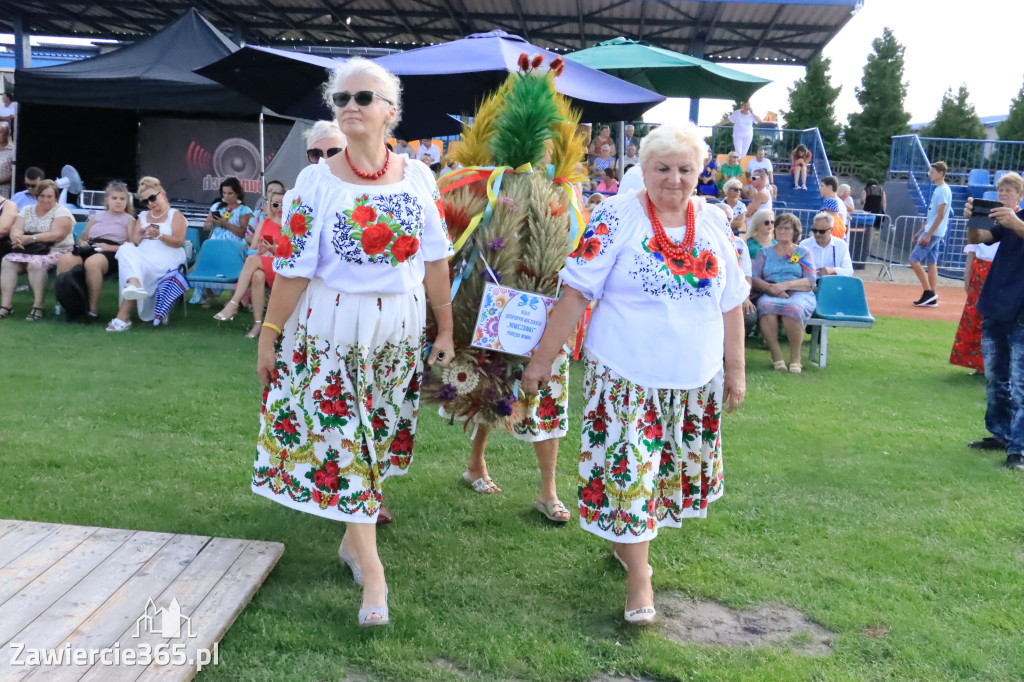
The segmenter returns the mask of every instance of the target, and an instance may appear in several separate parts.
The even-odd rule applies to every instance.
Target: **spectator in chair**
[[[40,168],[31,166],[25,170],[23,182],[26,189],[14,194],[11,198],[16,204],[19,211],[36,203],[36,194],[38,185],[45,177],[44,171]]]
[[[640,138],[635,136],[635,127],[631,124],[624,125],[624,137],[623,141],[624,149],[630,146],[634,147],[634,153],[637,153],[640,143]],[[639,158],[637,155],[637,159],[631,163],[639,163]],[[630,163],[630,161],[626,161],[626,163]]]
[[[618,187],[617,171],[614,166],[604,169],[604,176],[597,187],[597,191],[602,193],[611,194],[617,193]]]
[[[232,297],[214,317],[220,321],[231,321],[238,312],[243,298],[247,292],[251,294],[254,322],[253,326],[246,335],[247,338],[258,338],[262,328],[263,316],[265,306],[266,288],[273,286],[274,276],[272,261],[278,245],[283,240],[281,223],[284,188],[278,188],[268,192],[268,212],[258,229],[253,245],[255,253],[247,257],[240,274]]]
[[[15,158],[15,150],[11,133],[10,124],[4,122],[0,122],[0,198],[10,198],[12,193],[13,166]]]
[[[49,269],[57,264],[63,254],[70,252],[73,247],[73,217],[67,207],[57,204],[58,188],[53,180],[41,180],[36,188],[38,203],[22,209],[10,230],[11,252],[5,255],[0,266],[0,318],[6,318],[12,314],[11,302],[19,274],[26,273],[34,298],[33,306],[25,319],[32,322],[40,320],[43,315],[45,291]]]
[[[266,183],[264,195],[260,199],[254,211],[252,220],[250,220],[245,239],[249,242],[250,254],[252,256],[253,240],[264,220],[268,212],[267,207],[270,202],[270,193],[279,190],[282,194],[286,189],[282,181],[276,180],[271,180]]]
[[[745,206],[740,200],[741,183],[734,178],[726,182],[724,188],[725,195],[720,207],[728,209],[732,214],[727,235],[733,243],[740,265],[741,270],[750,285],[752,276],[750,249],[744,234],[746,229]],[[743,310],[744,324],[747,335],[751,333],[756,326],[757,320],[756,308],[749,295],[742,305]],[[770,212],[764,211],[765,216],[769,216]]]
[[[930,164],[928,175],[934,185],[923,231],[909,257],[911,267],[921,283],[924,290],[920,298],[913,303],[918,307],[938,307],[937,285],[938,275],[938,262],[944,253],[945,239],[951,213],[952,201],[952,193],[945,179],[948,167],[942,160]]]
[[[832,234],[833,228],[833,216],[820,211],[814,218],[812,224],[812,236],[800,242],[799,246],[809,252],[817,268],[816,273],[818,278],[829,275],[853,276],[853,265],[848,245],[845,240],[837,238]]]
[[[746,213],[748,217],[748,231],[753,217],[759,211],[763,209],[772,210],[772,199],[771,194],[767,187],[767,173],[761,169],[753,173],[751,183],[753,189],[753,193],[747,206]]]
[[[238,179],[234,177],[227,177],[220,184],[220,201],[212,203],[204,225],[205,230],[212,230],[209,240],[224,240],[237,244],[243,252],[247,249],[246,238],[254,212],[244,203],[245,193]],[[201,294],[198,289],[193,296],[192,303],[201,303],[203,308],[207,308],[218,294],[227,287],[218,285],[204,287]]]
[[[17,206],[13,200],[0,198],[0,260],[4,256],[11,252],[11,245],[10,232],[19,216],[19,212]]]
[[[742,183],[737,178],[733,178],[724,183],[722,188],[723,198],[723,204],[729,207],[732,214],[732,218],[730,224],[734,232],[739,233],[743,233],[746,237],[746,206],[741,200]]]
[[[990,211],[989,218],[993,221],[989,229],[968,229],[968,242],[974,244],[1000,244],[977,302],[977,310],[982,316],[982,339],[981,344],[987,387],[987,407],[984,424],[991,435],[969,445],[976,449],[1003,449],[1007,455],[1005,466],[1024,472],[1024,361],[1024,326],[1021,321],[1024,305],[1024,230],[1024,211],[1018,210],[1024,197],[1024,179],[1014,172],[1003,176],[997,186],[1001,206]],[[968,199],[963,215],[970,217],[973,209],[973,199]]]
[[[756,150],[756,157],[748,162],[747,171],[748,175],[752,175],[756,171],[761,170],[767,173],[768,185],[774,185],[774,167],[772,161],[766,158],[766,149],[762,146]]]
[[[809,150],[804,144],[800,144],[790,152],[790,156],[791,164],[790,171],[794,178],[794,189],[800,189],[807,190],[807,178],[811,154]]]
[[[600,154],[598,158],[594,159],[594,165],[598,171],[603,171],[610,167],[614,167],[616,160],[613,154],[613,148],[611,144],[606,144],[601,146],[600,150]]]
[[[128,241],[118,249],[117,255],[121,303],[117,315],[106,327],[108,332],[123,332],[131,328],[131,311],[136,307],[139,320],[153,321],[154,327],[166,322],[165,300],[158,311],[158,294],[173,288],[180,277],[179,270],[185,263],[186,257],[184,247],[187,223],[183,214],[171,207],[159,180],[151,175],[140,179],[136,196],[146,208],[131,227]]]
[[[69,271],[79,265],[84,265],[88,302],[87,316],[91,320],[97,318],[104,277],[108,274],[116,274],[118,270],[116,255],[121,245],[127,242],[135,224],[130,193],[126,184],[119,181],[113,181],[106,186],[104,194],[104,210],[95,212],[89,219],[73,252],[63,255],[57,265],[57,274]]]
[[[775,225],[775,213],[769,209],[761,209],[748,221],[744,218],[747,228],[747,240],[748,249],[751,259],[755,260],[763,248],[775,245],[774,233]]]
[[[720,189],[724,188],[724,184],[730,179],[735,178],[740,182],[742,188],[745,179],[745,175],[737,152],[733,151],[728,153],[726,160],[721,166],[719,170],[719,185]]]
[[[416,159],[416,150],[408,141],[400,139],[396,139],[396,143],[393,149],[394,154],[402,154],[406,156],[410,159]]]
[[[815,264],[807,250],[797,244],[801,231],[801,222],[792,214],[785,213],[779,216],[775,231],[777,242],[774,246],[763,248],[752,263],[752,288],[761,294],[756,302],[761,330],[770,351],[774,367],[778,371],[787,371],[787,365],[783,358],[779,342],[779,325],[780,319],[787,336],[790,353],[788,371],[797,374],[802,373],[801,352],[805,326],[815,309],[816,301],[813,291],[817,278]]]
[[[640,162],[637,145],[630,144],[625,147],[625,153],[623,159],[625,166],[634,165],[638,165]]]
[[[709,149],[707,157],[705,158],[701,172],[698,178],[697,191],[698,195],[714,197],[718,197],[718,187],[717,183],[720,177],[718,169],[718,164],[714,161],[713,155]]]
[[[428,167],[432,167],[436,164],[439,164],[441,159],[441,150],[433,144],[433,138],[425,138],[420,140],[418,152],[420,160],[422,160],[425,153],[430,156],[430,162],[424,161]]]
[[[611,137],[609,126],[601,126],[598,135],[593,138],[588,148],[588,153],[592,161],[600,156],[601,148],[607,144],[614,150],[614,141]]]

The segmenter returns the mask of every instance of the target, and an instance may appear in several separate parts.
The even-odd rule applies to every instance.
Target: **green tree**
[[[818,128],[829,156],[833,156],[838,147],[840,127],[835,117],[835,103],[842,87],[832,87],[828,71],[832,61],[818,54],[808,63],[804,78],[797,81],[789,91],[789,110],[785,115],[786,127],[792,129]]]
[[[1024,86],[1023,85],[1016,97],[1012,100],[1008,115],[1008,117],[997,126],[997,133],[1000,140],[1013,141],[1024,141]]]
[[[869,55],[865,68],[861,86],[855,89],[856,97],[862,108],[860,112],[851,114],[845,130],[845,149],[849,159],[860,164],[862,169],[858,174],[863,179],[869,176],[884,177],[887,171],[892,136],[908,133],[909,116],[904,107],[907,85],[903,80],[905,47],[897,41],[891,29],[885,27],[882,36],[872,42],[874,53]]]
[[[934,120],[919,131],[922,137],[954,138],[967,139],[984,139],[984,128],[977,114],[973,105],[968,102],[969,94],[966,85],[961,85],[955,97],[949,88],[943,96],[942,102]]]

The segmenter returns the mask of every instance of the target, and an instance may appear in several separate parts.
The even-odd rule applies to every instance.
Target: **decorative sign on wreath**
[[[545,329],[549,312],[555,305],[557,299],[490,283],[485,286],[471,346],[521,356],[530,356],[533,350],[539,343]]]

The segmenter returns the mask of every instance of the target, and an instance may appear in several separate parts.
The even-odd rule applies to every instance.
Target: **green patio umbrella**
[[[660,48],[641,42],[620,37],[600,43],[596,46],[564,55],[570,59],[669,97],[722,99],[743,101],[771,81],[698,58]]]

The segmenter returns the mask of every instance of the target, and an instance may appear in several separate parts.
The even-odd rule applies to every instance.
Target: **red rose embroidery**
[[[413,437],[409,429],[402,429],[397,432],[392,444],[391,449],[392,452],[398,452],[402,453],[411,452],[413,447]]]
[[[297,428],[294,422],[287,418],[286,418],[278,422],[277,429],[284,432],[288,434],[292,434],[296,433]]]
[[[602,479],[594,479],[589,485],[581,490],[581,496],[584,503],[591,506],[602,506],[604,486]]]
[[[300,212],[295,212],[289,220],[289,227],[293,235],[301,236],[306,234],[307,230],[306,216]]]
[[[699,279],[708,279],[716,277],[718,273],[718,265],[717,260],[711,251],[706,250],[701,252],[695,261],[693,271],[695,276]]]
[[[363,251],[369,255],[376,255],[382,253],[390,243],[393,235],[390,229],[383,223],[378,223],[364,228],[361,238],[361,244]]]
[[[385,423],[383,419],[378,414],[371,419],[372,427],[375,431],[385,429]]]
[[[649,440],[654,440],[661,439],[663,435],[663,426],[659,423],[644,427],[644,436]]]
[[[327,386],[325,391],[325,395],[330,398],[334,399],[340,397],[342,390],[340,384],[331,384]]]
[[[418,251],[420,243],[418,239],[411,236],[406,235],[398,238],[390,251],[398,262],[404,262]]]
[[[357,207],[353,210],[352,217],[353,222],[365,228],[370,223],[374,222],[377,217],[377,213],[373,207],[368,205],[362,205]]]
[[[538,417],[545,419],[553,418],[557,416],[557,406],[553,398],[549,395],[543,397],[537,410]]]
[[[695,425],[691,419],[685,419],[683,425],[682,430],[685,435],[691,435],[695,434],[697,429]]]
[[[283,235],[278,239],[274,257],[285,259],[291,258],[294,252],[292,244],[289,238]]]
[[[324,464],[324,470],[329,474],[333,475],[337,475],[339,471],[339,464],[334,461],[329,461]]]

